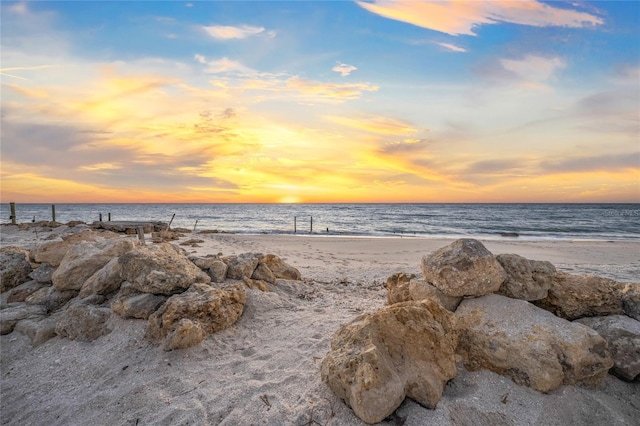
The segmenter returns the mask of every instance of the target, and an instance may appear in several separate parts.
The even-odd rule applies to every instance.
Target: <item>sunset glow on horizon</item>
[[[640,202],[640,2],[511,1],[372,1],[320,2],[173,2],[1,2],[1,202],[157,202],[161,203],[472,202]]]

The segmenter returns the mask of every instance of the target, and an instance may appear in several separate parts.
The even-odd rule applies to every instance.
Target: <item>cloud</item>
[[[286,81],[285,88],[289,90],[295,90],[307,95],[314,95],[322,98],[347,99],[356,99],[360,97],[362,93],[366,91],[373,92],[377,91],[380,87],[366,83],[352,83],[348,84],[330,83],[325,83],[312,80],[304,79],[297,77],[292,77]]]
[[[213,25],[211,26],[203,26],[202,29],[213,38],[222,40],[239,39],[243,39],[261,34],[263,34],[271,38],[276,35],[275,31],[265,31],[265,27],[259,27],[244,25],[238,27],[230,26]]]
[[[334,66],[331,70],[339,73],[344,77],[349,75],[354,71],[358,68],[352,65],[349,65],[342,63],[338,63],[338,65]]]
[[[466,49],[455,45],[450,43],[436,43],[439,45],[450,51],[460,53],[464,53],[468,51]]]
[[[640,151],[618,154],[610,154],[574,157],[560,160],[541,162],[541,167],[544,172],[551,173],[595,172],[600,171],[619,172],[631,169],[640,170]]]
[[[196,60],[202,64],[208,65],[207,72],[214,74],[235,72],[245,74],[254,74],[257,72],[237,61],[231,60],[226,57],[221,58],[217,60],[213,60],[207,61],[205,57],[201,55],[197,54],[193,56]]]
[[[474,31],[477,26],[495,24],[502,22],[540,27],[556,26],[577,28],[602,24],[603,20],[599,17],[588,13],[575,10],[557,8],[534,0],[506,1],[493,0],[489,1],[436,1],[430,2],[406,0],[393,1],[387,0],[375,0],[371,2],[358,1],[357,4],[368,11],[390,19],[453,35],[476,35]]]
[[[416,129],[407,123],[393,118],[381,116],[374,116],[359,118],[353,118],[333,116],[325,116],[324,118],[328,121],[358,130],[362,130],[367,132],[385,135],[410,135],[416,132]]]
[[[500,63],[504,69],[515,74],[518,78],[531,83],[540,83],[549,80],[557,70],[565,68],[566,64],[564,60],[558,57],[548,58],[532,55],[528,55],[521,59],[517,60],[507,59],[501,59]]]

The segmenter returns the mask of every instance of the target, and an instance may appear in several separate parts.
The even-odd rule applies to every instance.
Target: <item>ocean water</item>
[[[299,234],[393,237],[397,236],[502,239],[501,233],[516,232],[521,240],[627,240],[640,241],[640,204],[56,204],[56,221],[65,223],[72,220],[79,220],[89,223],[98,220],[101,213],[105,222],[110,212],[113,221],[148,220],[169,222],[175,213],[172,227],[215,229],[226,232],[252,234],[294,234],[294,230]],[[18,223],[51,219],[51,204],[16,204],[16,215]],[[0,223],[9,223],[10,211],[8,203],[0,204]]]

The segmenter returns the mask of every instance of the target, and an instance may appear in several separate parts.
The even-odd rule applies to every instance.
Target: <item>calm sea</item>
[[[79,220],[89,223],[98,220],[100,213],[106,222],[109,212],[113,221],[148,220],[169,222],[175,213],[172,226],[201,229],[216,229],[220,231],[251,234],[265,233],[276,234],[293,234],[295,225],[297,233],[323,235],[448,237],[502,238],[501,233],[516,232],[520,239],[640,240],[640,204],[56,204],[56,221],[61,222]],[[17,222],[51,220],[51,204],[16,204]],[[9,204],[0,204],[0,223],[8,223],[10,215]]]

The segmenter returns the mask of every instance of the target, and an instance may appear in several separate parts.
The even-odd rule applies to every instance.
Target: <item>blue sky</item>
[[[640,3],[628,1],[582,2],[519,1],[215,2],[2,2],[2,201],[110,201],[295,202],[386,201],[393,202],[640,201]]]

